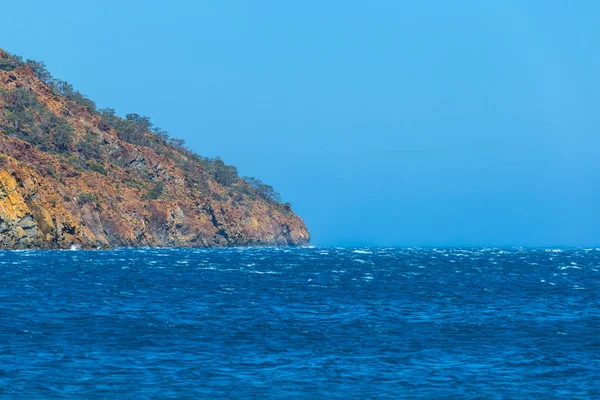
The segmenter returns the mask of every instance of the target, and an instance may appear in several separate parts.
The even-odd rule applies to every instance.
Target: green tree
[[[211,171],[213,176],[216,181],[220,184],[224,186],[231,186],[239,180],[239,177],[236,166],[227,165],[218,157],[212,162]]]
[[[23,61],[21,57],[13,54],[7,53],[6,57],[0,59],[0,70],[7,71],[12,71],[17,68],[23,65]]]
[[[53,76],[51,74],[46,68],[45,62],[39,62],[34,60],[28,59],[26,63],[34,72],[38,78],[43,82],[47,84],[51,84],[53,80]]]
[[[73,86],[69,83],[65,81],[56,79],[51,79],[49,84],[55,92],[73,101],[77,104],[84,107],[88,108],[89,111],[93,113],[97,113],[96,104],[81,93],[75,90]]]
[[[281,203],[281,198],[279,193],[275,191],[273,187],[264,183],[260,180],[256,178],[252,177],[245,177],[245,179],[248,183],[257,193],[260,196],[264,199],[270,201],[277,203]]]
[[[125,119],[134,123],[139,126],[140,129],[146,131],[150,131],[153,126],[152,122],[151,122],[149,117],[143,116],[139,114],[133,113],[129,113],[131,114],[127,114]]]

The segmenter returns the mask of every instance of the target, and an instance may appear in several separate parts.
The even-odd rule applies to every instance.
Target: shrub
[[[147,189],[147,187],[144,183],[139,181],[135,179],[129,178],[124,178],[123,181],[127,186],[135,189],[140,190]]]
[[[4,90],[4,99],[7,104],[6,106],[15,111],[20,110],[30,109],[36,107],[38,103],[36,95],[29,90],[23,87],[19,87],[7,92]]]
[[[161,181],[157,182],[156,183],[150,191],[143,196],[143,199],[148,200],[155,200],[159,198],[162,194],[164,190],[164,183]]]
[[[57,177],[57,173],[54,165],[53,164],[49,164],[51,165],[48,165],[46,173],[50,176],[53,177]]]
[[[70,99],[75,91],[72,85],[65,81],[61,80],[53,79],[51,83],[53,89],[61,95]]]
[[[96,105],[94,101],[91,100],[81,93],[79,91],[75,91],[72,96],[71,99],[72,100],[77,104],[88,109],[89,112],[93,113],[97,113]]]
[[[185,142],[183,139],[173,138],[169,138],[168,141],[169,144],[174,147],[178,149],[184,148],[185,146]]]
[[[81,106],[86,107],[89,111],[93,113],[97,113],[96,104],[94,102],[78,91],[76,91],[72,85],[66,81],[50,78],[49,84],[53,90],[55,92],[73,101],[77,104]]]
[[[56,151],[60,153],[64,153],[70,150],[74,139],[73,128],[66,119],[56,116],[52,113],[44,108],[38,103],[37,98],[32,92],[25,88],[21,87],[8,92],[5,91],[1,93],[4,104],[4,117],[9,125],[4,127],[7,133],[20,138],[40,147],[46,151]]]
[[[29,90],[21,87],[8,92],[6,91],[1,91],[0,94],[2,97],[4,105],[4,117],[9,124],[7,133],[19,136],[25,134],[30,127],[35,123],[35,110],[39,108],[36,96]]]
[[[195,163],[189,160],[187,160],[182,163],[182,168],[184,172],[186,181],[190,184],[194,184],[199,182],[203,178],[203,174],[199,166]]]
[[[94,159],[101,159],[102,154],[102,150],[99,142],[96,137],[93,133],[88,132],[84,137],[77,145],[77,150],[81,156],[87,160]]]
[[[53,78],[52,74],[47,69],[45,63],[29,59],[25,62],[40,80],[51,87],[54,92],[74,101],[78,105],[85,107],[92,113],[97,113],[96,104],[81,93],[75,90],[71,84],[65,81]]]
[[[84,165],[82,165],[81,160],[77,157],[73,155],[69,155],[65,158],[65,162],[69,165],[71,166],[76,170],[81,170]]]
[[[92,171],[97,172],[103,175],[107,175],[107,172],[104,166],[95,162],[91,161],[90,160],[87,164],[88,168]]]
[[[117,136],[122,140],[129,143],[149,147],[158,150],[165,146],[159,134],[154,132],[154,128],[152,123],[149,118],[136,113],[127,114],[125,119],[120,118],[115,114],[115,110],[110,108],[105,108],[98,111],[102,118],[99,124],[99,129],[106,131],[113,129],[117,131]],[[156,128],[160,135],[166,135],[166,132]]]
[[[187,155],[183,140],[169,138],[168,132],[158,127],[154,126],[149,117],[134,113],[127,114],[124,119],[117,116],[114,109],[108,108],[98,110],[99,115],[102,117],[98,127],[105,132],[111,129],[115,130],[119,139],[132,144],[144,146],[152,149],[161,154],[173,159],[176,163],[181,164],[183,159],[176,160],[172,150],[175,149]]]
[[[21,57],[13,54],[7,53],[7,57],[0,59],[0,70],[7,71],[11,71],[23,65],[23,61]]]
[[[74,136],[73,129],[66,119],[58,117],[56,117],[53,115],[51,119],[53,125],[51,128],[52,135],[52,139],[53,146],[56,151],[60,153],[64,153],[69,152],[74,141]]]
[[[97,205],[98,201],[97,198],[92,194],[90,193],[82,193],[78,195],[78,199],[81,204],[96,203]]]
[[[169,136],[167,131],[162,129],[158,127],[153,127],[152,129],[153,133],[155,133],[160,140],[165,143],[169,140]]]

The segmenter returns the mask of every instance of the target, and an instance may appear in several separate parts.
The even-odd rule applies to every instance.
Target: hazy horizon
[[[44,61],[53,75],[69,82],[102,107],[112,107],[121,115],[131,112],[143,114],[203,156],[219,156],[237,167],[241,176],[254,176],[273,186],[307,223],[315,246],[376,247],[600,247],[600,162],[596,153],[600,140],[600,57],[597,50],[599,4],[587,0],[569,5],[561,1],[535,2],[514,0],[498,3],[424,1],[407,4],[387,0],[371,4],[355,1],[285,3],[232,1],[215,4],[184,2],[165,6],[159,1],[96,3],[31,1],[26,14],[18,3],[5,4],[1,48],[27,58]]]

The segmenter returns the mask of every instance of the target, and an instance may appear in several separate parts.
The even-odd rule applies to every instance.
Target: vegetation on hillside
[[[24,60],[20,56],[11,55],[0,59],[0,70],[12,71],[18,68],[27,67],[33,71],[39,80],[46,84],[56,96],[68,99],[69,113],[84,109],[100,118],[97,128],[87,128],[84,135],[75,135],[73,127],[66,118],[56,115],[39,102],[36,94],[26,87],[18,87],[9,91],[0,91],[0,103],[4,104],[0,112],[0,131],[26,141],[45,151],[63,155],[68,163],[76,167],[107,175],[109,163],[117,164],[118,161],[110,157],[109,150],[103,143],[101,139],[102,132],[114,131],[120,140],[138,146],[144,146],[172,160],[184,171],[186,184],[203,192],[208,190],[207,176],[226,188],[235,199],[245,196],[251,199],[261,199],[288,209],[291,208],[288,203],[282,205],[280,195],[270,186],[253,177],[240,178],[236,167],[226,164],[219,158],[208,158],[200,156],[188,149],[183,140],[170,137],[166,131],[154,125],[148,117],[139,114],[131,113],[121,119],[112,108],[98,109],[94,102],[75,89],[68,82],[54,78],[43,62]],[[156,199],[163,195],[164,182],[156,182],[143,197],[147,199]],[[81,202],[92,200],[85,198]]]
[[[29,142],[37,146],[46,151],[61,153],[66,153],[71,150],[74,138],[73,128],[65,118],[58,117],[38,103],[36,96],[28,90],[24,88],[17,88],[9,92],[5,91],[0,91],[0,95],[4,104],[4,111],[3,116],[6,123],[0,128],[8,134],[19,138]]]

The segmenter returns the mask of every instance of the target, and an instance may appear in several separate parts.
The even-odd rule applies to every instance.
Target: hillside
[[[83,248],[144,247],[207,247],[273,245],[303,245],[309,242],[310,236],[302,219],[293,213],[289,204],[282,204],[274,189],[256,179],[239,177],[235,167],[227,165],[220,160],[201,157],[188,150],[181,140],[173,139],[164,131],[154,126],[149,118],[136,114],[118,117],[112,109],[98,110],[94,103],[65,82],[53,78],[41,63],[30,60],[25,61],[0,49],[0,249],[21,249],[30,248],[57,249],[75,246]]]

